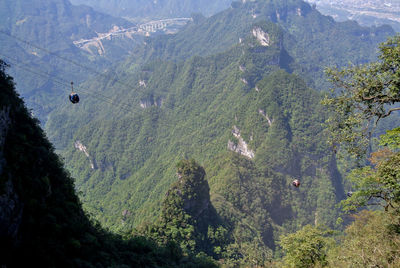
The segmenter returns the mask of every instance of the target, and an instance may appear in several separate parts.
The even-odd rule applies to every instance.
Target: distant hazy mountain
[[[337,21],[354,20],[365,26],[379,26],[385,24],[392,26],[397,32],[400,32],[400,2],[397,0],[375,0],[373,1],[365,0],[308,0],[306,1],[312,4],[315,4],[318,10],[322,13],[334,17]]]
[[[73,40],[92,37],[98,35],[95,33],[108,32],[114,25],[127,26],[132,24],[127,21],[94,11],[93,9],[87,6],[82,6],[78,7],[74,6],[67,0],[35,0],[29,1],[17,0],[13,1],[9,0],[4,0],[0,2],[0,29],[7,31],[33,43],[40,43],[40,45],[53,51],[61,50],[71,45]]]
[[[143,18],[159,18],[182,17],[187,17],[194,13],[200,13],[206,16],[211,15],[228,7],[232,0],[217,0],[219,1],[211,0],[153,0],[155,1],[147,0],[70,0],[74,4],[85,4],[103,12],[117,16],[140,19]]]

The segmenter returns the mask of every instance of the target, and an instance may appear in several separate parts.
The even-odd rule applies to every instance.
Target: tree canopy
[[[327,68],[326,73],[333,84],[334,88],[331,95],[326,97],[323,103],[331,108],[333,113],[328,122],[332,133],[332,146],[336,147],[339,143],[347,149],[351,153],[359,157],[365,155],[367,146],[373,129],[381,119],[387,117],[400,109],[396,104],[400,101],[400,36],[396,35],[380,45],[379,61],[362,65],[348,67],[340,70],[336,68]]]
[[[281,244],[283,251],[287,254],[284,258],[285,267],[312,267],[318,264],[324,267],[327,263],[327,256],[328,250],[335,244],[334,240],[331,236],[333,232],[320,226],[315,227],[310,225],[306,225],[300,230],[294,233],[281,237],[280,246]]]

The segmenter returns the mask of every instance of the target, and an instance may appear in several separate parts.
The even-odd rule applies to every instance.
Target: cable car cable
[[[18,61],[7,56],[0,54],[0,57],[6,58],[15,63],[11,66],[14,66],[29,72],[40,76],[49,78],[49,79],[58,84],[66,88],[69,83],[70,85],[70,81],[65,80],[43,71],[41,72],[32,69],[27,67],[26,66],[16,62]],[[94,97],[98,99],[106,102],[112,105],[119,105],[119,108],[121,108],[127,111],[132,113],[133,112],[130,106],[126,105],[128,104],[120,103],[116,104],[116,101],[114,101],[110,98],[106,96],[88,89],[83,87],[79,87],[79,90]]]
[[[43,48],[30,42],[13,35],[5,31],[0,30],[0,33],[8,36],[29,46],[33,47],[42,51],[48,54],[56,57],[63,60],[75,65],[79,67],[87,70],[97,75],[107,78],[110,81],[113,80],[108,78],[112,75],[108,75],[109,77],[105,74],[95,69],[88,66],[85,66],[79,63],[69,59],[63,56],[61,56],[56,53],[49,50],[45,48]],[[117,83],[118,83],[124,86],[128,89],[133,89],[131,85],[122,82],[117,79],[115,79]]]

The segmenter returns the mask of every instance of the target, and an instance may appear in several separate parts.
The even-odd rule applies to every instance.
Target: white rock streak
[[[95,169],[94,165],[87,150],[86,146],[85,146],[78,140],[77,140],[74,145],[76,149],[78,149],[80,151],[84,152],[84,153],[89,160],[90,161],[90,165],[92,169]]]
[[[235,126],[233,126],[232,134],[238,140],[238,144],[236,144],[230,140],[228,142],[228,149],[232,151],[236,152],[251,159],[254,158],[254,153],[253,151],[249,149],[247,144],[241,136],[240,130]]]
[[[257,39],[263,47],[264,46],[269,46],[270,44],[270,38],[268,34],[269,33],[264,32],[260,27],[255,27],[252,32],[253,36],[257,38]]]
[[[268,121],[269,126],[271,126],[274,121],[274,119],[271,120],[265,112],[266,111],[264,111],[261,109],[259,109],[259,113]]]

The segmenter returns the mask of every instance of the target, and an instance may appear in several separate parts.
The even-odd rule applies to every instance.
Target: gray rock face
[[[78,139],[74,144],[74,147],[78,150],[84,153],[88,159],[90,163],[90,166],[92,170],[97,169],[97,166],[95,160],[92,158],[90,156],[88,152],[87,147],[82,144]]]
[[[228,150],[230,150],[240,154],[247,157],[251,159],[254,158],[254,151],[248,148],[248,145],[241,136],[240,130],[235,126],[233,126],[232,135],[237,139],[238,143],[236,144],[230,140],[228,142]]]
[[[151,99],[153,98],[149,98],[147,99],[142,99],[140,102],[140,107],[143,108],[147,108],[153,106],[161,107],[164,101],[164,99],[163,98]]]
[[[15,192],[14,186],[11,179],[4,173],[3,168],[5,166],[6,162],[4,158],[3,151],[4,146],[6,139],[6,137],[11,121],[9,114],[10,112],[10,107],[3,107],[0,111],[0,239],[12,239],[14,242],[17,235],[22,218],[23,206],[18,196]]]
[[[4,185],[4,192],[0,196],[0,239],[8,238],[14,241],[16,239],[21,221],[22,221],[23,205],[20,200],[18,195],[15,192],[14,186],[10,178]]]
[[[0,176],[2,173],[2,169],[5,164],[5,161],[3,157],[3,148],[8,129],[11,122],[9,115],[10,108],[8,107],[4,107],[4,108],[0,110]]]
[[[255,38],[256,37],[259,42],[262,46],[270,46],[271,43],[269,34],[263,31],[260,27],[257,27],[252,30],[252,33]]]
[[[184,201],[184,205],[183,207],[185,211],[191,215],[194,219],[198,219],[202,214],[207,213],[207,211],[210,207],[211,203],[210,202],[210,195],[209,193],[210,189],[207,181],[203,180],[201,184],[199,184],[196,190],[199,194],[198,194],[193,198],[185,198]]]

